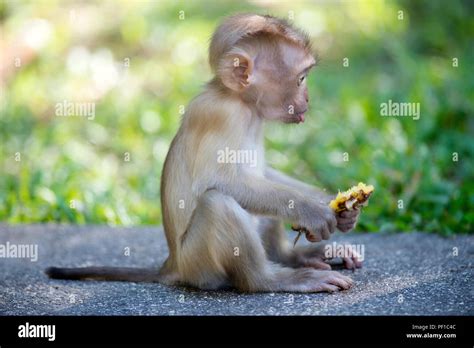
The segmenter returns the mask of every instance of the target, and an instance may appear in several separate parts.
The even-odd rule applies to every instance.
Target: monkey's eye
[[[306,75],[301,75],[303,76],[299,77],[298,82],[298,86],[300,86],[302,84],[306,77]]]

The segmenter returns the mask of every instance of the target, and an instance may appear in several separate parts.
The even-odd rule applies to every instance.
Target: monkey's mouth
[[[298,124],[304,122],[305,120],[305,114],[307,110],[304,110],[306,111],[296,113],[291,115],[287,115],[290,117],[281,118],[284,123],[294,123]]]
[[[307,110],[304,110],[304,111],[296,113],[292,119],[293,122],[298,124],[299,123],[303,123],[305,120],[305,114]]]
[[[295,122],[299,123],[303,123],[305,120],[305,112],[301,112],[303,113],[297,113],[296,116],[297,121]]]

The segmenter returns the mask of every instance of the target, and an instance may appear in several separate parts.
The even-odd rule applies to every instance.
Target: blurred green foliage
[[[180,123],[180,107],[187,104],[211,76],[206,55],[210,35],[221,18],[234,12],[253,12],[294,18],[295,24],[310,32],[322,62],[309,78],[311,106],[305,125],[270,124],[267,128],[267,159],[270,164],[301,179],[337,192],[361,181],[375,185],[376,192],[362,215],[358,230],[389,232],[418,230],[443,234],[472,233],[474,197],[473,159],[474,69],[474,15],[472,1],[353,1],[349,2],[241,1],[40,1],[8,1],[0,3],[2,41],[1,146],[0,219],[11,223],[36,222],[103,223],[124,225],[160,224],[159,180],[166,151]],[[380,104],[389,100],[421,104],[421,118],[380,116]],[[55,105],[65,101],[95,103],[95,118],[55,116]]]

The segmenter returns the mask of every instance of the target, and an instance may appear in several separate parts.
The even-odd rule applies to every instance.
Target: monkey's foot
[[[283,285],[285,291],[310,292],[334,292],[351,288],[353,284],[353,280],[349,277],[345,276],[338,272],[332,271],[317,271],[311,268],[301,268],[295,273],[294,278],[288,286]]]
[[[311,267],[316,269],[331,270],[331,266],[328,262],[333,261],[338,258],[342,259],[343,268],[355,270],[362,267],[362,259],[360,254],[349,245],[339,245],[344,247],[337,250],[343,250],[343,255],[335,254],[335,248],[330,244],[326,245],[322,244],[320,245],[314,245],[296,248],[290,251],[291,255],[290,259],[293,267]]]

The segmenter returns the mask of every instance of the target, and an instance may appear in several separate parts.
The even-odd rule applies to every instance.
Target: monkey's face
[[[247,90],[246,94],[253,94],[255,98],[255,102],[259,115],[266,119],[280,121],[286,123],[299,123],[304,122],[309,102],[306,80],[307,75],[315,63],[314,57],[306,51],[296,45],[284,42],[281,42],[274,52],[262,52],[257,58],[255,64],[255,74],[252,87]]]
[[[305,121],[305,114],[308,109],[308,92],[306,84],[306,77],[310,70],[315,64],[315,60],[311,53],[306,48],[287,40],[271,38],[251,39],[246,43],[234,48],[224,56],[217,69],[218,75],[225,87],[237,94],[264,119],[280,121],[286,123],[299,123]]]

